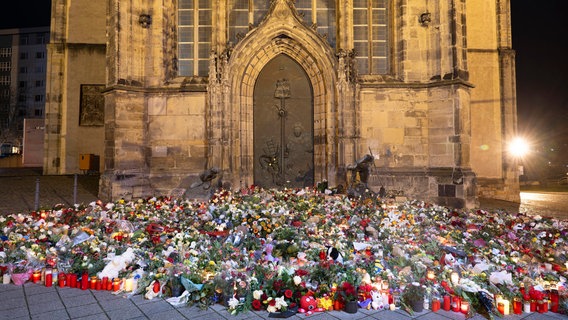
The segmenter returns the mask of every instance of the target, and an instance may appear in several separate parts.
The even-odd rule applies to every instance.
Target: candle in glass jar
[[[121,284],[121,280],[117,278],[114,278],[112,284],[113,282],[113,291],[115,292],[119,290],[120,290]]]
[[[514,314],[522,314],[522,303],[520,299],[519,298],[515,298],[513,301],[513,310]]]
[[[445,311],[449,311],[451,307],[450,295],[445,295],[443,298],[443,308]]]
[[[5,284],[9,284],[11,280],[10,275],[8,273],[4,273],[3,276],[3,282],[1,283]]]
[[[103,290],[107,290],[108,284],[108,276],[107,278],[106,276],[102,278],[101,282],[101,286]]]
[[[66,277],[65,273],[61,272],[58,277],[58,283],[60,288],[63,288],[65,286],[66,282]]]
[[[469,311],[469,302],[464,300],[465,301],[461,301],[461,311],[462,313],[467,314]]]
[[[550,310],[553,312],[558,312],[559,304],[559,295],[558,290],[552,289],[550,295],[550,301],[551,305]]]
[[[427,279],[431,281],[435,279],[435,274],[434,270],[428,270],[427,273]]]
[[[39,270],[35,270],[32,275],[32,282],[34,283],[38,283],[41,279],[41,271]]]
[[[129,278],[125,280],[124,287],[124,291],[129,292],[133,290],[134,283],[134,279],[133,278]]]
[[[81,278],[81,288],[82,290],[86,290],[88,289],[89,281],[89,277],[87,272],[84,272]]]
[[[96,285],[98,281],[98,280],[96,276],[92,276],[90,279],[90,288],[91,290],[95,290],[96,289]]]
[[[461,302],[460,297],[456,296],[453,296],[452,299],[452,311],[456,312],[460,312],[461,308]]]
[[[45,277],[45,286],[47,287],[51,287],[52,285],[52,275],[51,270],[46,270]]]
[[[68,279],[67,283],[68,287],[73,288],[77,287],[76,286],[77,280],[77,274],[73,273],[69,274],[68,275]]]
[[[531,303],[529,301],[525,301],[523,305],[523,311],[526,313],[531,313]]]
[[[441,304],[439,299],[438,298],[434,298],[432,302],[432,310],[433,312],[437,312],[440,308]]]

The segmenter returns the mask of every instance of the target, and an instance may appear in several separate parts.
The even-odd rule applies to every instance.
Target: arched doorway
[[[313,185],[314,177],[314,117],[313,94],[311,83],[305,71],[295,60],[284,54],[280,54],[267,63],[261,71],[256,81],[254,89],[253,122],[254,176],[254,184],[264,187],[273,187],[277,186],[298,187]]]

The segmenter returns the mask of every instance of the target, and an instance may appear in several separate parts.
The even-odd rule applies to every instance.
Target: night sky
[[[519,0],[511,0],[512,12],[512,22],[513,48],[516,52],[517,98],[519,131],[537,141],[554,141],[563,140],[568,144],[568,86],[565,78],[568,74],[568,65],[566,55],[565,43],[568,38],[564,32],[566,28],[565,20],[565,14],[561,6],[565,0],[543,0],[539,1]],[[0,15],[0,28],[45,26],[50,24],[50,0],[8,0],[2,4],[3,9]],[[8,6],[11,10],[5,10]]]

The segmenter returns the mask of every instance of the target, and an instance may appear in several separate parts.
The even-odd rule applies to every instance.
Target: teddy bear
[[[384,307],[384,300],[380,292],[376,290],[372,290],[374,291],[371,291],[371,299],[372,297],[371,307],[375,310],[382,310]]]
[[[106,259],[111,261],[105,266],[101,272],[99,272],[98,276],[101,280],[104,277],[108,277],[108,279],[118,278],[119,272],[127,267],[135,258],[135,254],[132,248],[128,248],[125,252],[120,255],[112,256],[109,253],[109,258]]]

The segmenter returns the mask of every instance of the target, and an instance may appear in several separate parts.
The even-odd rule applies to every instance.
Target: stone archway
[[[355,125],[342,120],[342,114],[353,115],[355,106],[352,95],[343,90],[339,78],[345,79],[344,72],[334,51],[325,40],[312,29],[305,25],[289,0],[274,0],[267,16],[259,26],[251,31],[234,47],[216,56],[212,65],[210,74],[217,74],[213,79],[210,75],[209,88],[209,99],[208,166],[223,168],[223,181],[228,181],[234,186],[247,186],[254,183],[254,141],[253,118],[255,85],[261,71],[276,56],[285,55],[297,63],[305,72],[313,93],[313,142],[314,182],[326,180],[333,185],[337,177],[338,167],[344,165],[345,153],[340,134],[351,131],[346,127]]]

